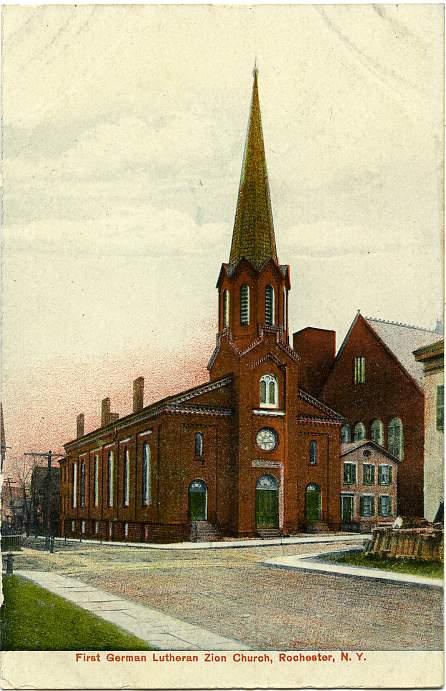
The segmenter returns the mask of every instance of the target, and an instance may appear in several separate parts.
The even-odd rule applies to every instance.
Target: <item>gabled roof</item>
[[[278,263],[266,162],[258,90],[257,69],[254,69],[254,77],[249,122],[241,174],[230,256],[230,264],[236,264],[243,256],[250,261],[256,268],[260,268],[269,258]]]
[[[199,396],[224,387],[230,385],[232,381],[232,376],[225,376],[223,378],[199,385],[187,390],[165,398],[150,405],[135,413],[130,414],[113,422],[106,426],[97,429],[77,439],[72,440],[64,445],[64,449],[91,441],[99,436],[103,436],[111,432],[118,431],[132,425],[154,417],[162,413],[166,413],[184,412],[190,414],[217,414],[228,415],[232,412],[226,407],[206,405],[202,406],[188,404],[188,402]]]
[[[298,397],[305,402],[319,410],[327,416],[332,419],[342,422],[345,418],[341,415],[325,404],[307,392],[300,388],[298,390]]]
[[[401,368],[418,387],[422,389],[423,385],[423,368],[421,363],[415,360],[413,351],[419,347],[433,343],[439,339],[439,332],[411,325],[369,317],[363,317],[358,311],[336,355],[327,377],[328,379],[349,340],[352,331],[359,320],[366,324],[375,337],[398,363]]]
[[[340,457],[347,455],[361,447],[366,446],[370,446],[393,461],[400,463],[400,460],[386,449],[375,442],[371,440],[364,439],[364,440],[355,441],[341,444],[341,450]]]
[[[421,363],[416,361],[413,354],[413,351],[423,346],[429,345],[439,340],[440,334],[435,331],[402,323],[382,320],[365,316],[365,320],[375,333],[395,356],[404,368],[412,377],[418,385],[422,385],[423,379],[423,368]]]

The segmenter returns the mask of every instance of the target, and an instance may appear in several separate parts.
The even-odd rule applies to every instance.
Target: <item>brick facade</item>
[[[120,420],[111,410],[109,398],[103,400],[101,429],[84,435],[83,416],[77,417],[78,438],[65,445],[66,457],[61,463],[61,534],[105,539],[168,542],[184,540],[200,532],[205,522],[219,535],[253,536],[265,530],[287,535],[305,529],[340,528],[340,428],[343,420],[337,413],[300,388],[301,364],[299,356],[288,344],[288,293],[291,287],[289,267],[277,261],[255,73],[249,128],[229,262],[222,265],[217,285],[219,296],[217,345],[208,365],[210,382],[144,408],[142,398],[143,382],[139,378],[134,385],[134,413]],[[150,467],[143,470],[147,451],[149,445]]]

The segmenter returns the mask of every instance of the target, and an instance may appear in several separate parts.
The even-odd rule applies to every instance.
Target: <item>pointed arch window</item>
[[[366,431],[365,426],[362,422],[357,422],[354,428],[354,441],[359,441],[365,439],[366,435]]]
[[[225,289],[223,293],[223,322],[224,328],[228,328],[230,321],[230,294],[229,290]]]
[[[127,447],[124,452],[123,482],[123,506],[128,508],[129,504],[129,500],[130,478],[130,459],[129,450]]]
[[[274,289],[271,285],[267,285],[265,289],[265,323],[268,325],[274,325],[275,321],[275,302]]]
[[[384,427],[383,423],[380,419],[376,419],[372,421],[371,428],[371,439],[376,443],[382,446],[384,445]]]
[[[388,429],[388,451],[400,460],[403,460],[404,452],[403,445],[404,441],[403,436],[403,427],[402,422],[400,418],[394,418],[389,422]]]
[[[249,325],[250,319],[250,290],[249,285],[243,284],[240,289],[240,325]]]
[[[260,407],[277,407],[278,403],[278,382],[275,376],[270,374],[266,374],[261,377],[260,382]]]
[[[341,442],[343,443],[347,443],[351,442],[351,428],[350,424],[347,423],[342,426],[341,431]]]
[[[145,507],[151,503],[151,452],[149,443],[145,442],[143,446],[143,453],[142,476],[142,503]]]

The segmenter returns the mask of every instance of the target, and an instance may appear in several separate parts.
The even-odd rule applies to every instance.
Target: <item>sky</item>
[[[36,6],[3,6],[3,134],[4,174],[2,248],[2,394],[10,472],[23,451],[59,451],[75,435],[75,415],[84,411],[87,432],[99,426],[100,400],[110,395],[113,409],[122,416],[131,411],[132,380],[141,375],[146,378],[146,403],[207,380],[206,365],[215,343],[218,300],[215,285],[221,263],[228,260],[251,92],[253,62],[257,59],[261,108],[279,261],[291,265],[290,322],[292,332],[309,325],[337,330],[338,347],[356,313],[433,328],[442,311],[443,134],[442,9],[441,5],[143,6]]]

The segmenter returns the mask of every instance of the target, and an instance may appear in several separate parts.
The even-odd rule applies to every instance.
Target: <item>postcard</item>
[[[444,7],[439,5],[78,5],[2,6],[2,352],[1,409],[2,585],[0,678],[3,689],[147,689],[440,688],[443,682],[443,446],[444,412],[443,351]]]

